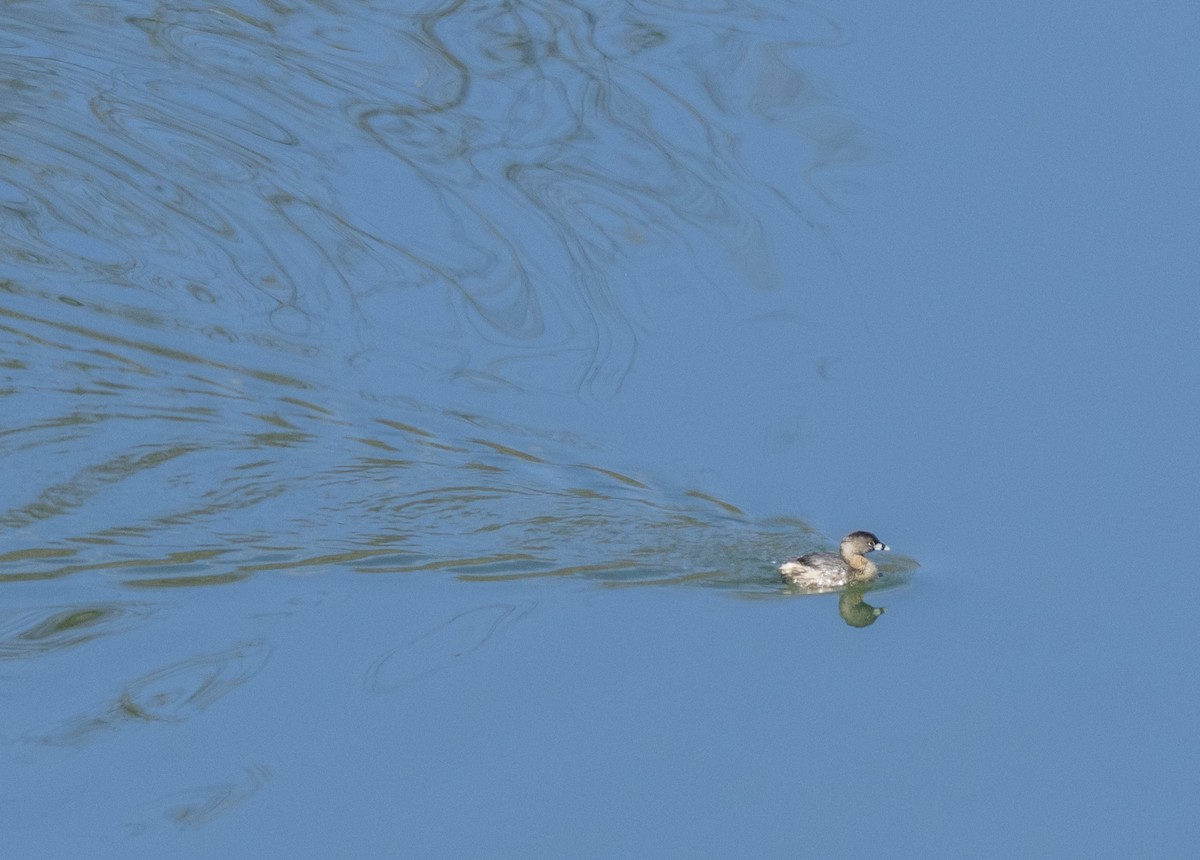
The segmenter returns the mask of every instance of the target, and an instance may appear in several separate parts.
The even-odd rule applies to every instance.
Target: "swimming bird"
[[[873,534],[865,531],[855,531],[845,536],[840,543],[839,553],[823,552],[810,553],[784,562],[779,569],[784,581],[808,590],[829,590],[843,587],[848,584],[868,581],[876,578],[878,574],[877,566],[865,556],[868,552],[891,549]]]

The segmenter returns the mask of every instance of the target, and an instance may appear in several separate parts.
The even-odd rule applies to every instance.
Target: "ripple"
[[[0,660],[14,660],[36,658],[52,652],[75,647],[101,637],[129,630],[154,613],[156,608],[147,604],[109,603],[100,602],[61,607],[34,607],[0,613]]]
[[[30,57],[10,58],[10,77],[24,87],[17,106],[30,151],[48,153],[14,182],[16,238],[8,254],[14,272],[36,267],[146,290],[166,300],[161,320],[201,338],[281,350],[303,341],[342,345],[346,359],[373,353],[379,362],[438,366],[453,379],[521,390],[528,380],[603,398],[619,391],[639,352],[638,295],[645,267],[670,252],[696,255],[698,282],[718,295],[726,289],[702,258],[714,241],[741,272],[765,287],[777,282],[761,221],[766,187],[738,155],[739,124],[751,113],[782,126],[832,98],[805,78],[790,49],[840,39],[832,20],[804,9],[785,21],[754,7],[527,3],[498,8],[452,3],[401,12],[370,8],[307,9],[304,16],[216,7],[155,8],[152,14],[128,18],[102,39],[91,38],[113,22],[98,14],[78,31],[45,28],[46,16],[27,10],[11,16],[18,31],[51,33],[85,63]],[[825,165],[852,151],[853,126],[828,119],[796,125]],[[364,192],[367,187],[400,194],[420,217],[398,225],[397,207]],[[187,290],[219,283],[223,295],[197,318]],[[264,321],[279,337],[254,338]],[[637,55],[615,49],[633,40]],[[671,80],[667,67],[687,69]]]
[[[8,150],[0,193],[0,329],[18,361],[1,366],[0,405],[13,420],[0,429],[0,456],[19,467],[0,513],[6,552],[0,559],[2,582],[104,572],[131,589],[214,586],[272,570],[341,567],[375,574],[438,570],[471,579],[572,575],[609,583],[685,582],[754,590],[763,579],[762,553],[790,536],[728,503],[633,472],[626,453],[500,418],[531,398],[613,402],[662,322],[664,291],[733,314],[777,283],[772,237],[822,229],[813,170],[859,156],[852,117],[805,67],[801,47],[846,39],[834,20],[803,8],[772,16],[752,4],[640,2],[612,4],[306,4],[301,15],[276,6],[152,6],[134,18],[94,4],[64,23],[50,6],[7,4],[0,11],[13,50],[0,60]],[[769,165],[746,153],[748,129],[773,128]],[[476,415],[450,406],[475,402]]]
[[[100,708],[97,713],[73,718],[37,740],[42,743],[58,746],[78,745],[90,740],[97,734],[141,724],[156,723],[179,723],[191,719],[257,675],[265,666],[272,648],[254,640],[217,653],[195,656],[147,674],[127,685],[113,702]]]
[[[168,794],[146,805],[151,811],[147,819],[126,825],[127,829],[132,835],[139,835],[154,825],[167,824],[183,829],[197,828],[209,824],[221,816],[247,802],[270,782],[272,775],[271,769],[262,763],[243,768],[240,774],[228,781],[212,783]]]
[[[614,583],[674,583],[755,591],[780,588],[769,559],[794,554],[811,528],[797,520],[757,521],[726,500],[694,489],[673,487],[610,467],[614,452],[517,424],[398,398],[386,409],[377,401],[340,400],[321,390],[263,400],[197,377],[197,390],[186,393],[187,412],[139,414],[120,408],[42,420],[0,436],[0,446],[22,435],[28,450],[61,449],[63,442],[96,437],[96,426],[157,426],[162,433],[205,443],[143,445],[130,452],[118,432],[111,451],[91,443],[58,454],[59,481],[22,488],[30,496],[0,514],[11,539],[34,523],[73,523],[75,511],[89,510],[88,531],[73,536],[70,551],[0,556],[0,580],[45,579],[96,571],[119,576],[129,588],[154,589],[223,585],[272,570],[350,569],[374,575],[442,571],[470,580],[573,576]],[[152,399],[154,392],[133,388],[140,400]],[[188,547],[163,553],[161,545]]]
[[[419,635],[377,658],[368,671],[364,684],[369,693],[381,694],[395,692],[431,675],[449,668],[460,658],[467,656],[483,647],[504,627],[517,621],[533,609],[535,604],[500,604],[480,607],[457,615],[435,628]]]

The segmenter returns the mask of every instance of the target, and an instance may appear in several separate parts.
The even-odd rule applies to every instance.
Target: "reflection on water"
[[[848,625],[855,627],[863,627],[870,626],[886,611],[886,607],[876,607],[866,603],[864,597],[866,590],[863,586],[849,586],[839,595],[839,614]]]

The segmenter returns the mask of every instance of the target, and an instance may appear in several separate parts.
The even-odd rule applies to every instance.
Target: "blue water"
[[[0,832],[12,857],[1185,856],[1195,838],[1198,635],[1186,616],[1200,589],[1190,563],[1200,471],[1200,304],[1197,10],[1189,7],[841,3],[831,7],[634,4],[259,4],[11,4],[0,10],[0,765]],[[877,588],[838,596],[788,594],[772,563],[863,528],[891,544]]]

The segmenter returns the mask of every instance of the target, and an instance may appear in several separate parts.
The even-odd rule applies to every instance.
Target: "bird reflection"
[[[839,596],[838,612],[847,624],[853,627],[866,627],[872,625],[886,611],[886,607],[875,607],[865,602],[864,598],[866,587],[858,585],[846,587]]]
[[[865,594],[872,588],[867,584],[856,584],[847,586],[842,589],[829,589],[819,592],[798,587],[789,583],[785,588],[789,595],[800,595],[829,594],[837,591],[839,595],[838,606],[839,613],[847,625],[860,628],[870,626],[886,611],[886,607],[877,607],[865,602]]]

